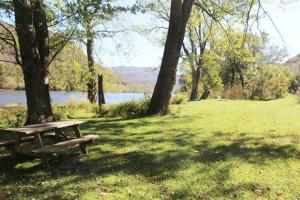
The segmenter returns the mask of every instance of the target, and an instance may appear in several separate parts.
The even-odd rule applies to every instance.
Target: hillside
[[[50,69],[50,86],[51,90],[74,91],[85,91],[87,86],[86,87],[87,74],[88,76],[87,59],[85,53],[81,49],[70,42],[62,51],[57,57],[55,61],[51,64]],[[96,69],[99,74],[103,74],[104,78],[104,88],[106,92],[148,92],[151,90],[149,88],[135,83],[122,78],[117,74],[111,70],[103,67],[98,64],[97,65]],[[0,89],[24,89],[24,84],[21,68],[18,66],[5,62],[0,62]],[[14,61],[14,52],[12,48],[11,48],[0,40],[0,60]],[[7,25],[14,33],[13,26],[7,24]],[[5,31],[0,29],[0,33],[1,32]]]
[[[289,60],[285,62],[285,65],[289,66],[294,72],[295,70],[295,72],[300,74],[300,54],[298,54],[298,55],[294,57],[289,59]]]
[[[142,85],[152,91],[154,87],[157,80],[159,70],[155,68],[141,67],[133,67],[127,66],[125,67],[119,66],[115,67],[107,68],[109,69],[120,76],[123,81],[128,82],[132,84],[138,85]],[[179,76],[177,76],[176,84],[175,87],[175,91],[180,89],[179,88]]]

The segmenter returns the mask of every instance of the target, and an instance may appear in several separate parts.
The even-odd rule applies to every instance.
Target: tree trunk
[[[102,108],[102,104],[105,104],[104,90],[103,87],[103,75],[98,75],[98,100],[99,112]]]
[[[160,114],[167,114],[169,107],[169,103],[174,85],[175,85],[176,77],[177,66],[184,38],[186,25],[191,11],[194,0],[184,0],[182,3],[182,0],[171,0],[171,9],[170,16],[168,33],[161,65],[158,77],[152,97],[150,103],[147,113],[151,115]]]
[[[87,87],[88,85],[88,98],[91,103],[96,103],[96,91],[97,93],[96,86],[96,75],[94,63],[94,37],[92,31],[91,22],[90,20],[86,20],[86,31],[87,39],[86,46],[87,52],[88,66],[89,70],[88,81]]]
[[[198,65],[197,69],[193,75],[192,73],[192,88],[190,97],[190,101],[195,101],[199,100],[199,93],[198,88],[200,80],[200,75],[201,73],[200,68]]]
[[[205,99],[207,99],[209,97],[210,91],[209,92],[208,88],[205,87],[204,90],[204,92],[203,92],[201,97],[200,100]]]
[[[16,30],[19,42],[25,86],[28,110],[26,124],[44,123],[45,122],[53,121],[54,119],[51,107],[49,89],[49,81],[48,77],[49,73],[48,69],[49,53],[49,47],[48,43],[49,35],[47,25],[46,12],[41,0],[35,0],[30,3],[26,0],[14,0],[13,2],[15,13],[15,18]]]
[[[235,79],[235,70],[233,67],[231,70],[231,77],[232,75],[230,82],[230,86],[233,87]]]

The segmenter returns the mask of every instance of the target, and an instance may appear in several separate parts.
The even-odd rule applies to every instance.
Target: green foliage
[[[185,93],[177,93],[176,95],[171,98],[171,104],[178,104],[176,105],[181,104],[186,104],[188,100],[187,94]]]
[[[213,90],[216,92],[222,91],[223,87],[222,79],[220,75],[221,68],[220,61],[221,58],[215,53],[212,51],[205,53],[203,56],[203,63],[201,67],[199,88],[199,92],[201,92],[205,89]],[[181,91],[185,92],[190,93],[192,85],[192,72],[188,62],[183,62],[183,72],[180,78],[181,90]]]
[[[299,74],[295,75],[295,76],[291,78],[291,83],[289,87],[289,92],[294,94],[298,93],[300,85],[300,75]]]
[[[91,113],[96,114],[98,109],[98,105],[89,103],[88,100],[79,102],[79,103],[74,99],[70,99],[69,101],[63,104],[56,104],[53,106],[53,110],[54,114],[56,120],[60,120],[73,118],[77,113]]]
[[[290,85],[289,75],[285,68],[281,66],[263,66],[259,67],[253,67],[248,69],[245,75],[245,84],[246,82],[245,88],[246,94],[248,98],[258,100],[268,100],[281,98],[287,95],[289,85]]]
[[[17,105],[15,106],[0,106],[0,126],[11,126],[15,127],[24,125],[26,118],[26,106],[22,105]]]
[[[145,115],[147,110],[150,103],[150,97],[146,97],[144,100],[140,100],[138,101],[134,100],[121,103],[117,104],[105,105],[104,104],[101,110],[100,109],[99,117],[136,117]]]
[[[221,57],[215,52],[211,51],[203,55],[204,64],[203,65],[201,73],[200,81],[203,87],[203,88],[212,89],[218,91],[223,89],[223,85],[221,76],[220,75],[221,68],[220,63]]]
[[[246,35],[248,39],[245,42],[245,35],[243,32],[235,31],[231,31],[228,37],[230,37],[229,39],[224,36],[223,40],[218,41],[218,52],[223,58],[221,65],[222,65],[221,77],[225,86],[232,86],[235,84],[244,84],[244,74],[247,69],[252,66],[256,65],[262,53],[259,50],[261,43],[261,37],[251,34]]]
[[[20,89],[24,88],[24,82],[21,67],[6,63],[1,63],[0,61],[0,88],[3,89]]]
[[[98,110],[98,106],[95,104],[91,104],[87,101],[83,101],[78,103],[75,99],[70,99],[69,101],[64,104],[55,104],[52,106],[54,115],[56,120],[62,120],[74,118],[78,113],[90,113],[95,115],[96,114]],[[25,122],[27,113],[27,110],[25,105],[16,105],[12,106],[0,106],[0,126],[7,127],[14,127],[23,126]]]

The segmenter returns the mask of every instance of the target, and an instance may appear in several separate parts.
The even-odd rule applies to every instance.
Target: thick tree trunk
[[[160,69],[158,77],[152,97],[150,103],[147,113],[151,115],[160,114],[167,114],[169,107],[169,103],[174,85],[175,85],[177,66],[184,38],[186,25],[191,11],[194,0],[184,0],[182,3],[182,0],[171,0],[171,8],[169,26],[164,52]]]
[[[97,93],[96,86],[96,75],[94,63],[94,37],[92,31],[91,22],[90,20],[86,20],[86,30],[87,40],[86,45],[87,53],[88,65],[89,71],[88,82],[87,87],[88,85],[88,98],[91,103],[96,103],[96,91]]]
[[[198,88],[200,80],[200,73],[201,75],[200,67],[197,67],[197,69],[192,75],[192,86],[190,98],[190,101],[195,101],[199,100],[199,93]]]
[[[30,3],[26,0],[14,0],[13,2],[15,13],[15,18],[16,30],[19,42],[25,86],[27,101],[28,114],[27,117],[26,124],[31,124],[48,122],[54,120],[50,101],[48,72],[49,50],[48,41],[49,37],[47,25],[46,13],[41,0],[35,0]]]

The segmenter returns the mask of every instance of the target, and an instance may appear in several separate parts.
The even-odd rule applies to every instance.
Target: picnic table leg
[[[42,140],[40,133],[37,133],[35,134],[34,135],[35,144],[38,145],[36,146],[40,148],[44,146]],[[48,157],[47,156],[49,155],[45,154],[47,155],[44,155],[41,157],[43,165],[46,167],[49,167],[50,166],[49,163]]]
[[[22,136],[21,136],[17,134],[16,133],[16,138],[15,143],[11,150],[12,150],[12,155],[13,159],[17,159],[19,150],[20,148],[21,140]]]
[[[75,133],[77,138],[82,138],[82,135],[80,131],[79,125],[75,125],[74,127],[73,125],[73,129]],[[88,153],[86,148],[86,144],[82,143],[80,145],[81,152],[84,154],[87,154]]]

